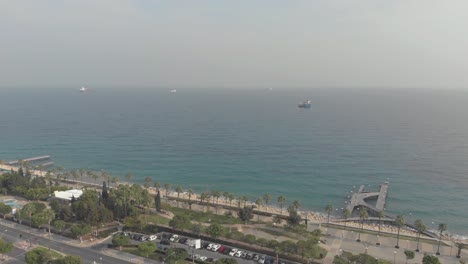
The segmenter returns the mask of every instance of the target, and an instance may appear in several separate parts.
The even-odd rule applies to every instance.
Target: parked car
[[[157,239],[157,236],[155,235],[150,235],[148,238],[149,241],[153,241]]]
[[[203,261],[206,261],[207,259],[207,257],[205,256],[201,256],[199,259]]]
[[[185,243],[188,239],[184,237],[185,238],[180,238],[178,242],[182,244],[186,244]]]
[[[231,256],[234,256],[238,251],[238,249],[234,248],[229,252],[230,257]]]
[[[214,244],[211,249],[211,250],[215,252],[222,246],[218,244]]]
[[[264,264],[265,260],[265,256],[260,256],[258,262],[258,263],[263,264]]]
[[[222,251],[222,253],[227,255],[228,254],[230,253],[232,249],[228,247],[224,247],[226,248]]]
[[[258,261],[260,257],[260,255],[256,254],[255,254],[252,260],[256,262],[258,262]]]
[[[169,240],[165,239],[164,239],[160,241],[160,244],[166,245],[170,245],[171,243]]]
[[[244,251],[239,251],[241,250],[237,251],[235,254],[235,258],[236,257],[240,258],[243,252]]]
[[[254,258],[255,254],[250,252],[246,255],[246,259],[248,260],[252,260]]]
[[[217,250],[218,252],[223,253],[223,252],[225,249],[225,247],[221,245],[220,246]]]
[[[176,234],[175,234],[171,236],[169,240],[172,242],[177,242],[179,236]]]
[[[245,259],[247,255],[247,252],[242,252],[241,256],[240,257]]]
[[[209,243],[206,247],[207,250],[211,250],[214,245],[215,244]]]

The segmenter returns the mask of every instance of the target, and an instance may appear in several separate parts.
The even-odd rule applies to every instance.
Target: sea
[[[390,182],[386,208],[388,214],[405,216],[407,223],[421,218],[429,229],[436,230],[439,223],[447,223],[449,233],[468,236],[468,90],[447,89],[335,88],[255,88],[250,89],[178,88],[176,93],[162,87],[98,87],[79,93],[79,87],[48,87],[13,88],[3,87],[0,91],[0,159],[6,161],[50,154],[54,163],[67,169],[87,168],[98,171],[105,170],[116,176],[122,177],[129,172],[133,173],[135,182],[141,183],[149,176],[162,185],[166,183],[199,192],[218,190],[222,192],[226,191],[254,200],[269,192],[272,198],[271,204],[275,204],[278,196],[285,196],[288,202],[299,200],[303,210],[322,212],[328,203],[333,204],[337,216],[345,206],[348,196],[362,184],[370,191],[378,190],[380,184]],[[302,109],[297,107],[302,100],[312,100],[311,109]]]

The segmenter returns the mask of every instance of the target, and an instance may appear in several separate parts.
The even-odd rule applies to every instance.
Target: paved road
[[[7,241],[12,242],[21,249],[16,249],[15,252],[9,254],[10,257],[14,257],[16,259],[8,262],[9,263],[24,263],[24,254],[30,244],[35,244],[69,255],[77,255],[81,257],[84,263],[89,264],[95,262],[99,264],[123,264],[132,263],[132,261],[124,260],[106,255],[101,252],[89,248],[73,246],[65,243],[63,240],[54,240],[59,236],[52,236],[50,241],[47,236],[47,234],[39,233],[36,230],[21,226],[15,227],[1,223],[0,224],[0,230],[8,230],[3,232],[2,233],[1,238]]]

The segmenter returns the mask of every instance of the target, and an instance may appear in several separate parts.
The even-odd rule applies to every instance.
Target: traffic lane
[[[71,246],[67,244],[44,238],[25,231],[20,230],[0,224],[0,230],[5,228],[8,232],[3,233],[3,237],[8,237],[12,239],[16,242],[21,241],[27,241],[35,243],[47,248],[50,248],[57,251],[67,255],[77,255],[83,258],[86,263],[93,263],[94,260],[96,263],[105,264],[126,264],[131,262],[126,261],[102,254],[102,253],[91,250],[87,248],[75,247]],[[21,235],[23,239],[18,239]]]

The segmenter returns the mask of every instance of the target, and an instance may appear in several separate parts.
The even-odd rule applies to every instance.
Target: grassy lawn
[[[233,216],[217,215],[213,213],[209,212],[202,212],[194,211],[187,209],[172,207],[167,210],[171,211],[175,215],[188,215],[192,220],[193,221],[205,223],[209,223],[230,224],[241,224],[242,222],[237,217]]]
[[[146,215],[146,220],[147,218],[148,223],[161,224],[169,225],[168,224],[170,220],[170,219],[161,216],[156,214],[149,214],[151,215]],[[140,218],[143,221],[145,221],[145,215],[141,215]]]
[[[425,237],[421,236],[420,241],[422,243],[434,244],[438,244],[438,241],[436,240],[424,238]],[[417,241],[417,237],[409,236],[404,235],[400,234],[400,240],[404,240]],[[323,227],[326,227],[340,230],[344,230],[344,226],[334,225],[322,224]],[[388,237],[397,238],[397,234],[392,234],[380,232],[380,237]],[[365,229],[361,232],[364,234],[378,235],[378,231],[368,230]],[[362,230],[359,228],[351,227],[347,226],[345,231],[350,231],[359,232]],[[442,244],[444,244],[443,241]]]
[[[41,247],[37,247],[35,248],[29,251],[31,251],[45,253],[47,252],[51,255],[53,259],[59,259],[65,256],[55,251],[51,250],[47,248]],[[44,255],[43,253],[42,255]]]

